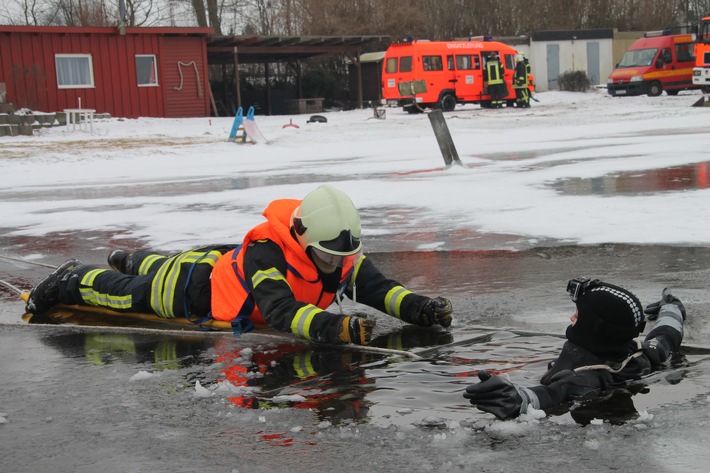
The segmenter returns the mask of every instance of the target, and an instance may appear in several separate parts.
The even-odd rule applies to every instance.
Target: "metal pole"
[[[435,110],[427,114],[428,116],[438,142],[446,166],[450,166],[453,164],[461,165],[461,162],[444,118],[442,110]]]

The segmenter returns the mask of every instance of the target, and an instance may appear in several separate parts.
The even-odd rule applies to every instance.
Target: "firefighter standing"
[[[498,53],[494,53],[487,58],[484,74],[484,79],[487,85],[488,91],[491,97],[491,108],[502,108],[506,89],[504,79],[504,69],[499,59]]]
[[[513,84],[516,94],[516,105],[520,108],[530,108],[530,96],[528,76],[528,69],[522,55],[518,55],[516,58],[516,66],[514,71]]]
[[[98,306],[121,312],[153,313],[165,318],[185,317],[197,323],[210,318],[231,322],[236,331],[247,332],[254,328],[254,323],[266,323],[279,330],[316,342],[369,344],[375,321],[355,314],[346,315],[325,310],[334,302],[340,303],[345,296],[414,325],[447,327],[451,324],[452,305],[446,298],[431,298],[413,293],[394,280],[386,278],[362,252],[360,217],[350,198],[342,192],[328,185],[321,185],[302,200],[281,199],[271,202],[264,212],[267,221],[251,229],[240,245],[221,245],[189,250],[169,257],[146,251],[130,253],[119,250],[112,252],[108,262],[116,271],[85,265],[70,259],[34,288],[30,294],[26,309],[33,314],[42,314],[58,303]]]

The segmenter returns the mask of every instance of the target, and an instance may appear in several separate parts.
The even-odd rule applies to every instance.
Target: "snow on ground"
[[[710,160],[710,108],[690,107],[701,95],[690,91],[676,96],[611,98],[603,90],[586,93],[541,92],[531,109],[486,110],[469,104],[444,115],[463,165],[446,169],[427,115],[408,115],[398,108],[387,108],[385,120],[374,119],[372,110],[324,112],[328,123],[306,123],[309,116],[256,116],[256,123],[269,143],[239,144],[227,142],[233,118],[155,119],[111,119],[94,123],[94,134],[60,128],[44,129],[34,137],[0,138],[0,212],[6,235],[40,236],[52,232],[107,231],[114,235],[139,239],[151,247],[174,250],[207,242],[238,240],[252,226],[262,221],[261,211],[272,198],[301,197],[321,183],[330,183],[348,193],[361,211],[366,244],[374,250],[390,239],[402,240],[413,249],[478,249],[485,234],[514,235],[492,245],[515,249],[554,242],[589,244],[610,242],[703,245],[710,243],[710,212],[707,173]],[[696,181],[677,189],[663,184],[644,192],[626,192],[616,175],[644,181],[644,174],[676,167],[690,167],[682,178]],[[59,191],[61,197],[44,200],[43,196]],[[565,184],[575,179],[578,186],[567,189]],[[285,127],[291,119],[299,128]]]

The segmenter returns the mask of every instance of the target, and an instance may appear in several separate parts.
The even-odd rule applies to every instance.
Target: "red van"
[[[610,75],[607,82],[607,90],[610,96],[637,95],[659,96],[665,90],[668,95],[677,95],[680,90],[700,88],[693,84],[693,68],[695,64],[694,47],[694,38],[692,34],[672,35],[665,32],[647,33],[632,44]]]
[[[469,41],[457,41],[437,42],[418,40],[391,44],[386,52],[383,64],[382,83],[384,100],[391,105],[402,105],[407,112],[415,113],[426,107],[452,111],[457,103],[470,103],[479,104],[483,107],[490,107],[491,98],[486,89],[483,78],[486,60],[492,53],[498,53],[505,70],[504,79],[509,93],[504,98],[509,106],[515,105],[515,92],[512,86],[512,81],[517,51],[508,45],[483,38]],[[534,91],[531,80],[530,90]]]

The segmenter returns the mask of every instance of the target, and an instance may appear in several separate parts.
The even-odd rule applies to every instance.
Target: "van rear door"
[[[410,81],[414,79],[412,72],[413,66],[412,55],[407,56],[397,56],[387,57],[385,61],[385,67],[383,77],[383,98],[387,100],[397,100],[401,98],[398,87],[399,82]]]

